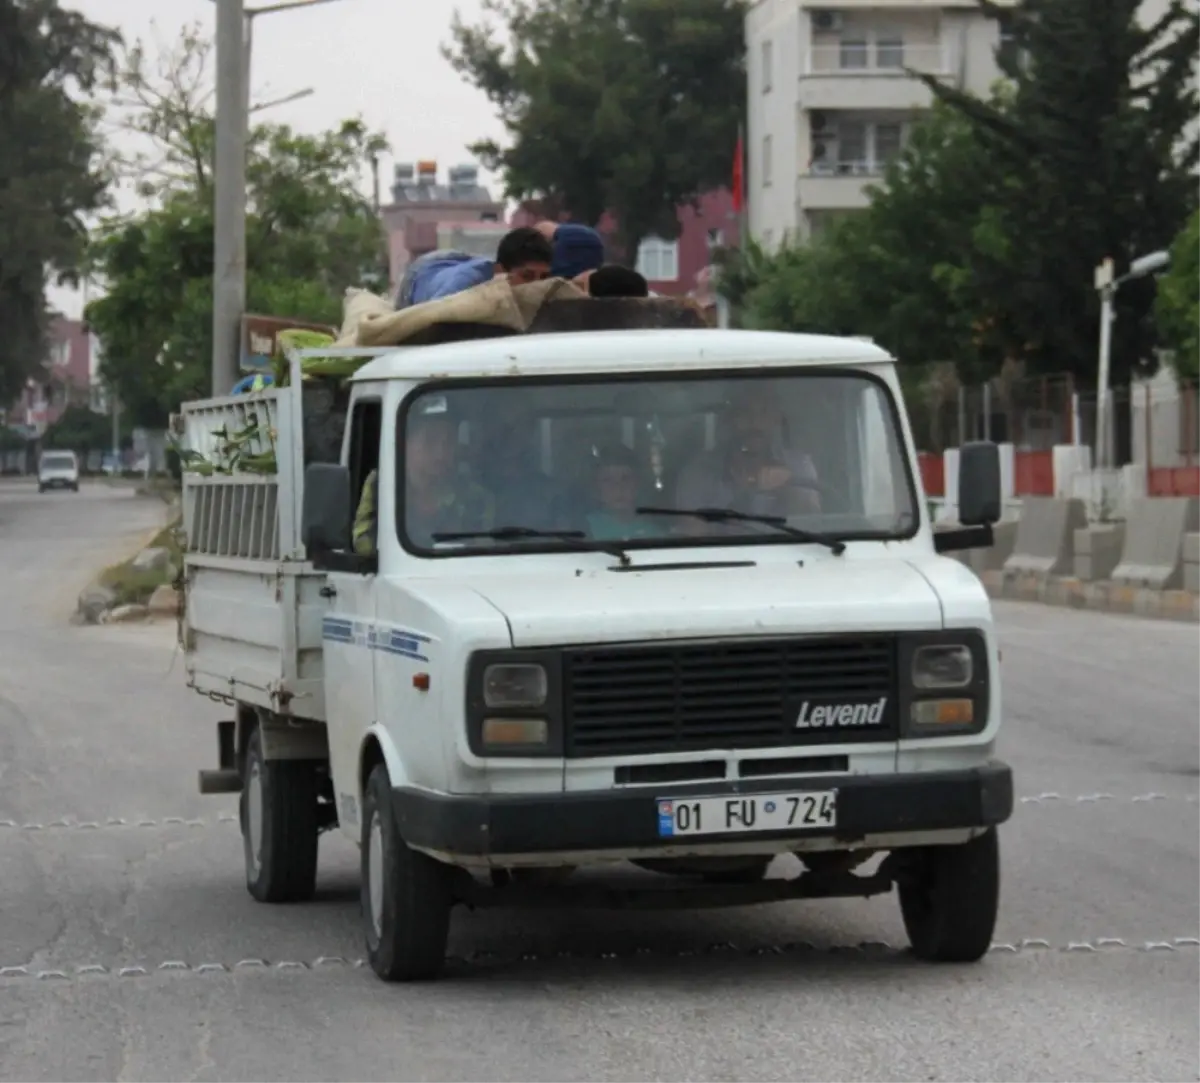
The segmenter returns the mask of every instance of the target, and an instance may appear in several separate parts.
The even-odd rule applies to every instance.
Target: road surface
[[[160,506],[103,488],[39,497],[29,488],[0,486],[0,968],[0,1077],[7,1080],[585,1080],[666,1079],[827,1080],[1178,1080],[1198,1077],[1198,700],[1196,627],[1010,604],[1000,606],[1007,720],[1002,752],[1015,767],[1020,803],[1002,838],[1005,877],[997,948],[978,967],[940,968],[917,964],[898,949],[905,942],[894,898],[668,915],[456,915],[448,977],[432,987],[385,986],[361,966],[355,849],[336,836],[323,840],[319,899],[308,905],[272,908],[253,903],[244,888],[233,798],[200,798],[194,786],[197,765],[215,765],[214,705],[186,691],[170,627],[69,628],[65,619],[89,569],[158,525]]]

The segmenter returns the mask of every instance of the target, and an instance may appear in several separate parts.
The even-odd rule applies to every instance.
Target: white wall
[[[797,143],[797,91],[800,69],[801,29],[800,7],[797,0],[757,0],[748,12],[745,24],[748,76],[748,101],[746,135],[747,162],[746,181],[749,227],[753,237],[776,245],[795,228],[795,184],[800,165]],[[772,183],[763,185],[762,166],[763,136],[771,135]],[[771,42],[771,67],[770,90],[763,91],[763,42]]]

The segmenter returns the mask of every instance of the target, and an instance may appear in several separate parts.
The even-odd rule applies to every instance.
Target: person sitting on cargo
[[[604,244],[599,232],[589,227],[574,223],[562,223],[554,226],[552,238],[553,254],[550,269],[550,276],[572,280],[582,288],[587,288],[587,276],[604,265],[605,257]],[[535,227],[545,235],[547,223]]]
[[[503,275],[514,286],[542,280],[550,276],[554,250],[541,231],[533,227],[519,227],[510,231],[501,239],[495,260],[467,256],[462,253],[429,253],[430,258],[419,268],[413,270],[407,283],[402,282],[399,302],[403,302],[407,292],[408,303],[413,305],[454,295]]]
[[[645,298],[650,295],[646,278],[635,270],[616,264],[606,264],[593,271],[588,272],[574,280],[585,286],[590,296],[594,298]]]
[[[610,444],[597,453],[594,479],[600,507],[586,515],[587,532],[590,537],[597,540],[623,540],[662,536],[666,530],[653,519],[637,515],[638,495],[638,461],[634,452],[623,444]]]
[[[407,419],[404,457],[406,510],[403,529],[410,540],[419,547],[427,548],[435,544],[433,534],[491,529],[495,521],[495,506],[491,494],[474,482],[456,473],[456,424],[445,411],[445,401],[436,395],[416,402]],[[352,540],[355,552],[369,556],[377,551],[378,512],[377,507],[378,473],[373,469],[365,480],[354,523]]]

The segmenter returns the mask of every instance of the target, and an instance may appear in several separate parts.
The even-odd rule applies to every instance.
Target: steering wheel
[[[849,501],[846,495],[840,490],[813,478],[801,477],[793,477],[790,481],[774,490],[767,490],[782,496],[790,490],[796,490],[815,493],[822,498],[819,510],[822,513],[848,509]]]

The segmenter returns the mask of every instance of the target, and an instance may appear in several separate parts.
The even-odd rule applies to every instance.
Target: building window
[[[851,174],[865,172],[868,159],[868,125],[862,122],[844,121],[838,125],[838,139],[837,143],[839,172]]]
[[[905,63],[904,54],[904,44],[902,38],[897,35],[890,33],[877,37],[875,47],[876,67],[880,69],[902,69]]]
[[[818,175],[834,173],[845,176],[864,176],[883,172],[887,165],[901,153],[905,143],[905,125],[900,122],[874,122],[846,119],[837,122],[835,131],[830,135],[814,139],[811,172]]]
[[[840,46],[839,62],[842,69],[855,70],[865,70],[868,66],[868,42],[864,32],[855,30],[850,32],[841,39]]]
[[[770,92],[772,86],[772,54],[773,50],[771,41],[767,40],[762,43],[761,50],[761,71],[762,93]]]
[[[874,135],[873,160],[876,167],[881,168],[898,156],[903,146],[903,132],[902,125],[895,123],[883,123],[874,125]]]
[[[679,278],[678,242],[651,236],[642,240],[639,246],[636,270],[648,280],[658,282],[675,281]]]
[[[1003,68],[1016,66],[1020,61],[1020,50],[1014,26],[1012,12],[1001,12],[997,18],[999,34],[999,41],[997,49],[997,62]]]
[[[762,175],[762,183],[764,187],[772,185],[772,138],[770,134],[763,137],[762,146],[762,159],[761,163]]]

